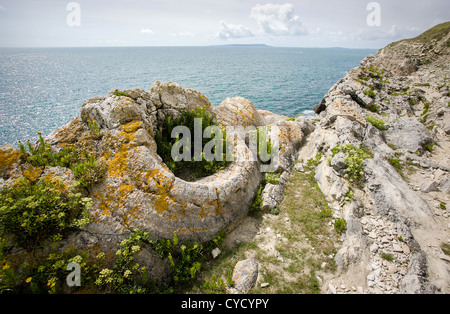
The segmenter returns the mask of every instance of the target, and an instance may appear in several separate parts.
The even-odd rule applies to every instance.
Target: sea
[[[320,102],[329,89],[351,69],[358,66],[363,57],[375,54],[376,50],[369,49],[315,48],[289,48],[262,46],[210,46],[206,47],[144,47],[90,48],[0,48],[0,144],[12,144],[16,146],[18,141],[36,140],[38,131],[46,135],[79,116],[81,104],[91,97],[105,95],[109,90],[137,88],[149,91],[156,81],[173,81],[184,87],[193,89],[204,94],[215,107],[228,97],[241,96],[251,100],[257,109],[263,109],[287,116],[312,115],[314,106]]]

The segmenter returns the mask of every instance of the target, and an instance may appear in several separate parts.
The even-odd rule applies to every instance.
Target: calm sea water
[[[37,130],[47,134],[78,116],[81,103],[94,96],[102,96],[112,89],[140,88],[148,91],[156,80],[173,81],[183,86],[197,90],[208,97],[212,104],[216,106],[227,97],[242,96],[251,100],[257,109],[265,109],[280,114],[291,116],[303,113],[311,113],[311,109],[319,102],[330,88],[352,68],[357,66],[365,56],[375,53],[375,50],[292,48],[258,47],[150,47],[128,48],[58,48],[0,49],[0,144],[17,144],[17,140],[35,139]]]

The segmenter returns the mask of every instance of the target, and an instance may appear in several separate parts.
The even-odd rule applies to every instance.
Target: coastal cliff
[[[225,245],[230,249],[243,242],[255,243],[244,257],[257,257],[261,271],[257,282],[262,287],[270,272],[288,278],[303,274],[304,269],[294,275],[283,270],[292,264],[300,264],[298,258],[278,251],[281,246],[292,241],[290,249],[320,251],[313,246],[316,241],[296,239],[290,232],[298,233],[295,222],[302,210],[299,203],[307,203],[305,189],[317,190],[319,203],[325,207],[324,233],[320,235],[318,243],[333,239],[326,257],[331,259],[307,266],[320,282],[320,293],[450,293],[449,253],[450,165],[450,96],[449,92],[450,48],[450,22],[437,26],[416,38],[393,43],[361,61],[361,66],[352,70],[332,87],[315,109],[318,116],[290,118],[255,108],[252,102],[242,97],[229,98],[214,108],[205,95],[171,82],[156,82],[149,92],[138,89],[121,91],[113,90],[103,97],[92,98],[82,104],[80,116],[34,144],[19,149],[10,145],[0,146],[0,186],[12,196],[14,187],[58,181],[57,186],[62,192],[77,193],[83,197],[89,222],[58,233],[58,241],[44,239],[33,244],[23,239],[22,246],[13,244],[19,237],[6,237],[5,261],[3,267],[32,262],[34,256],[45,256],[51,249],[60,252],[73,247],[96,255],[107,252],[109,266],[114,262],[114,253],[138,230],[150,239],[136,249],[135,256],[151,278],[161,279],[174,272],[172,255],[161,258],[160,246],[150,246],[151,241],[167,241],[174,246],[186,241],[207,243],[223,232],[228,233]],[[211,175],[190,180],[175,174],[158,153],[157,137],[166,123],[200,108],[223,129],[227,127],[278,129],[277,152],[269,173],[262,172],[263,160],[234,160]],[[236,150],[250,156],[249,133],[226,132]],[[192,264],[187,271],[196,273],[198,265]],[[248,216],[249,209],[264,216]],[[104,273],[97,274],[101,284]]]
[[[315,110],[318,114],[315,132],[310,135],[300,153],[306,159],[319,152],[329,161],[324,161],[318,166],[315,178],[334,210],[336,216],[346,220],[347,226],[342,245],[336,256],[336,262],[342,273],[329,282],[329,291],[346,292],[340,289],[341,283],[353,286],[368,287],[364,291],[375,293],[401,292],[406,293],[449,292],[449,251],[443,252],[448,245],[449,231],[447,206],[450,194],[450,161],[449,157],[450,113],[449,81],[450,23],[443,23],[415,38],[394,43],[382,49],[373,57],[367,57],[361,62],[361,66],[352,70],[330,90]],[[348,171],[349,167],[358,168],[361,176]],[[360,148],[370,153],[365,156],[357,153]],[[390,254],[389,262],[381,257]]]

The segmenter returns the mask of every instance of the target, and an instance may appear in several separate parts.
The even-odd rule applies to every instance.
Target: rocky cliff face
[[[450,23],[444,23],[416,38],[392,44],[381,50],[373,57],[368,57],[361,62],[361,66],[352,70],[330,90],[315,110],[318,114],[316,127],[299,153],[305,160],[318,153],[324,154],[325,159],[317,169],[316,180],[335,210],[335,216],[346,219],[347,227],[342,246],[335,258],[341,273],[329,281],[330,291],[339,292],[340,283],[363,287],[365,292],[376,293],[430,293],[438,291],[448,293],[450,288],[449,258],[440,248],[449,244],[448,204],[450,200],[450,141],[450,106],[449,81]],[[361,169],[363,176],[360,186],[356,186],[349,182],[346,169],[352,165],[345,153],[333,151],[336,146],[344,147],[349,144],[370,150],[371,156],[365,159]],[[394,258],[387,262],[381,255],[389,254]]]

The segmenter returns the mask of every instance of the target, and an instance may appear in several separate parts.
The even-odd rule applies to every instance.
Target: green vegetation
[[[446,204],[444,203],[440,203],[440,209],[445,210],[446,210]]]
[[[273,173],[266,173],[264,178],[263,179],[263,184],[265,185],[269,183],[270,184],[276,185],[280,182],[278,181],[281,175],[281,173],[277,173],[271,172]]]
[[[270,126],[259,126],[256,130],[248,132],[254,142],[257,143],[257,153],[261,163],[265,164],[269,164],[276,152],[272,150],[272,144],[270,136]],[[265,142],[267,146],[265,149],[261,144]]]
[[[359,148],[352,144],[346,144],[348,145],[341,146],[339,145],[333,148],[332,151],[333,157],[340,151],[344,152],[346,155],[344,162],[347,166],[346,170],[345,177],[352,185],[360,186],[365,173],[363,168],[363,164],[364,160],[372,157],[372,153],[366,148]]]
[[[427,121],[429,114],[430,103],[426,101],[425,103],[424,101],[424,107],[423,111],[419,120],[421,123],[425,125]]]
[[[295,121],[298,117],[303,116],[301,114],[296,116],[295,115],[291,117],[286,119],[286,121]]]
[[[334,223],[334,227],[337,233],[340,234],[345,230],[346,226],[346,220],[341,218],[337,218]]]
[[[91,272],[93,272],[93,278],[96,278],[94,284],[90,283],[92,289],[98,289],[103,292],[108,293],[132,294],[151,292],[148,290],[153,288],[148,280],[148,275],[144,267],[142,267],[134,261],[136,255],[148,241],[148,233],[135,229],[132,234],[121,242],[120,248],[116,251],[114,263],[111,269],[98,267],[96,264],[87,266],[92,267]],[[105,256],[101,253],[96,258],[101,262]]]
[[[450,244],[446,243],[442,243],[441,246],[441,248],[445,255],[446,254],[448,256],[450,256]]]
[[[376,94],[373,89],[374,88],[370,88],[370,90],[362,92],[364,93],[364,94],[374,99],[376,96]]]
[[[86,198],[82,198],[80,193],[75,194],[64,191],[59,181],[56,178],[48,182],[44,179],[34,184],[23,178],[13,187],[8,187],[1,191],[0,198],[0,230],[2,237],[12,237],[12,239],[18,246],[26,248],[29,251],[39,246],[43,240],[56,236],[60,237],[72,228],[81,226],[89,222],[88,215],[85,210],[90,207],[90,199]]]
[[[202,263],[201,262],[204,257],[203,246],[195,242],[188,242],[183,244],[179,243],[176,233],[175,232],[172,240],[160,240],[153,244],[160,258],[168,258],[172,269],[171,279],[174,284],[185,284],[195,277],[196,274],[200,271]]]
[[[382,131],[387,130],[388,128],[385,124],[385,122],[381,119],[379,119],[375,117],[371,116],[368,116],[364,119],[367,121],[377,128],[378,129]]]
[[[182,112],[180,117],[176,118],[168,115],[164,121],[162,128],[156,134],[155,138],[157,145],[157,151],[159,155],[172,172],[177,176],[188,181],[194,181],[203,177],[209,176],[227,167],[232,162],[227,160],[226,156],[228,143],[226,136],[226,131],[221,129],[223,138],[218,137],[216,145],[213,148],[212,153],[216,158],[211,161],[207,161],[203,153],[201,156],[195,156],[194,145],[194,140],[177,137],[172,139],[172,132],[175,127],[182,126],[187,127],[193,137],[195,120],[197,118],[201,119],[202,135],[208,127],[214,127],[214,116],[207,113],[205,108],[197,108],[196,110]],[[173,160],[172,155],[172,149],[174,145],[178,145],[181,139],[187,144],[183,146],[182,156],[188,156],[183,160]],[[211,132],[211,138],[206,138],[202,136],[202,150],[207,143],[216,139],[216,133],[210,128]],[[202,161],[193,161],[196,157]]]
[[[107,165],[101,160],[96,159],[94,155],[90,155],[85,149],[80,155],[74,146],[70,149],[65,147],[58,152],[54,152],[52,146],[48,143],[45,140],[39,132],[39,147],[35,149],[28,139],[27,144],[28,151],[23,143],[19,142],[19,149],[25,159],[35,167],[43,169],[47,167],[57,167],[55,166],[65,167],[71,169],[78,180],[81,186],[88,189],[103,180],[105,176],[107,168]]]
[[[387,261],[392,262],[394,260],[394,256],[392,254],[388,253],[382,252],[380,255],[381,258]]]
[[[317,166],[321,163],[321,160],[323,156],[323,155],[319,153],[317,154],[316,154],[315,158],[312,158],[307,161],[305,168],[305,170],[310,171],[314,171]]]
[[[277,173],[271,172],[273,173],[266,173],[259,187],[259,189],[252,203],[249,207],[249,213],[253,215],[256,214],[260,213],[260,212],[262,205],[262,192],[267,184],[271,184],[275,185],[279,184],[279,179],[281,175],[281,173],[275,174]],[[279,208],[275,208],[271,210],[271,214],[278,215],[279,213]]]
[[[101,270],[95,283],[103,291],[114,293],[179,293],[185,289],[201,271],[203,263],[207,260],[208,253],[216,247],[220,247],[223,243],[223,232],[212,240],[204,244],[200,244],[196,242],[180,242],[175,232],[172,239],[154,241],[149,238],[149,233],[136,229],[131,235],[121,243],[121,247],[116,253],[116,259],[112,269],[105,268]],[[151,246],[156,252],[160,259],[169,259],[171,269],[170,280],[168,284],[159,284],[148,280],[147,273],[143,267],[135,263],[134,256],[146,245]],[[214,282],[207,284],[208,290],[220,288]]]
[[[199,244],[195,242],[180,243],[175,232],[172,240],[164,240],[154,241],[149,238],[149,234],[136,228],[129,236],[123,240],[114,255],[109,257],[103,252],[99,252],[95,255],[88,252],[80,252],[75,248],[71,247],[59,252],[53,249],[46,255],[37,255],[28,263],[17,265],[5,259],[6,241],[0,241],[0,293],[59,293],[66,292],[135,294],[154,293],[179,293],[187,290],[201,270],[204,262],[208,259],[209,253],[213,248],[222,246],[223,240],[223,234],[204,244]],[[170,261],[171,273],[169,281],[165,282],[157,282],[150,279],[146,267],[137,263],[136,256],[145,248],[152,247],[161,259]],[[66,268],[70,262],[78,263],[82,270],[82,287],[72,287],[68,292],[66,284],[66,278],[69,273]],[[215,282],[213,277],[213,282],[206,283],[205,290],[210,292],[223,289],[224,285],[220,281]],[[56,247],[61,237],[53,236],[53,244],[50,248]]]
[[[379,106],[375,104],[370,104],[372,105],[369,105],[368,109],[372,112],[376,113],[377,112],[381,109],[380,108]]]
[[[73,166],[71,168],[80,185],[85,188],[89,188],[99,183],[104,179],[107,169],[107,165],[103,162],[95,159],[93,155],[88,156],[85,152],[85,159],[81,161]]]
[[[285,187],[284,198],[279,206],[280,214],[269,219],[260,210],[258,215],[251,215],[248,221],[258,226],[259,230],[263,231],[247,242],[235,242],[227,244],[218,258],[207,261],[200,274],[195,279],[190,293],[226,293],[225,287],[231,278],[231,273],[236,262],[253,256],[260,261],[259,270],[260,282],[269,284],[263,287],[258,285],[248,293],[263,294],[316,294],[321,292],[321,286],[318,276],[322,277],[324,273],[333,273],[336,269],[335,259],[329,257],[335,255],[337,251],[334,244],[338,241],[336,230],[330,227],[333,211],[329,208],[326,198],[321,191],[314,178],[316,168],[323,156],[319,154],[307,162],[309,168],[304,172],[293,171],[290,178]],[[274,250],[266,250],[269,245],[274,247]]]
[[[200,291],[204,294],[228,294],[227,287],[231,286],[234,284],[232,280],[232,274],[230,271],[227,277],[227,280],[225,281],[221,278],[217,278],[216,274],[212,275],[211,281],[207,280],[204,283],[202,287],[202,291]]]
[[[91,135],[96,139],[101,139],[103,136],[104,135],[100,132],[99,127],[95,120],[94,121],[88,120],[88,126],[90,130]]]
[[[40,132],[38,132],[39,137],[39,141],[38,148],[35,149],[28,139],[27,144],[28,151],[23,143],[19,141],[19,147],[20,151],[26,160],[35,167],[42,168],[42,169],[48,166],[53,167],[59,166],[68,168],[72,165],[76,164],[79,160],[79,156],[74,146],[70,151],[66,146],[61,151],[57,152],[53,152],[52,146],[45,141]]]
[[[124,92],[119,90],[115,90],[114,93],[115,96],[122,96],[129,97],[129,96],[128,94]]]
[[[395,157],[392,157],[388,159],[389,163],[395,168],[399,170],[402,170],[402,166],[400,161],[399,158]]]
[[[378,67],[374,67],[370,66],[371,67],[361,67],[362,73],[359,74],[357,81],[361,84],[369,87],[369,91],[364,91],[364,94],[372,98],[376,98],[376,94],[374,91],[374,87],[379,90],[382,86],[378,83],[390,84],[390,81],[386,79],[390,76],[385,74],[385,70]],[[371,84],[375,81],[379,82],[376,84]]]
[[[420,35],[414,38],[410,39],[406,39],[405,41],[413,41],[417,42],[429,43],[434,40],[440,41],[440,40],[450,32],[450,22],[447,22],[440,24],[426,31]]]
[[[418,103],[418,99],[415,97],[411,97],[413,98],[409,98],[409,102],[411,106],[413,106],[417,104]]]
[[[262,192],[264,188],[264,185],[260,185],[259,189],[252,203],[249,208],[249,213],[251,214],[255,214],[259,212],[261,208],[262,204]]]

